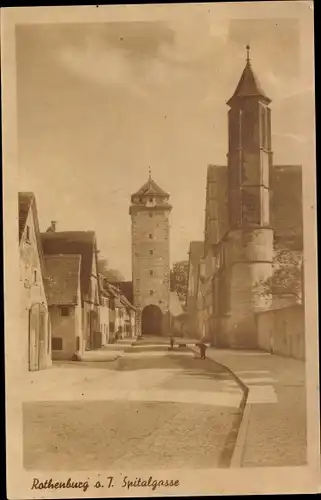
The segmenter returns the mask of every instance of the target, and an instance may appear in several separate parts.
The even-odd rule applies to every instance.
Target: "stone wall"
[[[134,215],[132,215],[132,257],[133,279],[134,305],[142,311],[143,308],[151,304],[158,306],[166,319],[169,309],[170,285],[169,250],[169,223],[167,211],[155,210],[140,210]],[[140,315],[137,315],[138,321],[137,327],[140,328]],[[168,325],[166,320],[163,325]]]
[[[230,231],[221,243],[216,247],[214,255],[214,277],[212,289],[213,303],[213,315],[216,319],[210,322],[210,333],[213,343],[226,347],[256,348],[257,344],[257,334],[254,311],[266,310],[271,304],[271,294],[265,284],[267,280],[271,279],[272,273],[273,245],[273,230],[266,228],[258,228],[250,230],[236,230]]]
[[[305,337],[304,310],[303,306],[298,304],[278,309],[257,313],[256,317],[258,332],[258,340],[259,348],[272,353],[303,360],[305,359]]]

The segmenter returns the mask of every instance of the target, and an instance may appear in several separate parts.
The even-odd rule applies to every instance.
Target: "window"
[[[52,350],[62,350],[63,346],[62,338],[58,337],[53,337],[52,340]]]
[[[150,270],[149,273],[150,276],[153,276],[153,270]]]
[[[27,224],[26,229],[26,241],[29,242],[30,242],[30,228]]]
[[[150,294],[151,296],[155,293],[154,292],[153,290],[150,290]]]
[[[153,236],[150,232],[149,237],[150,240],[151,238],[152,240]]]
[[[34,283],[37,283],[37,270],[34,270]]]
[[[76,351],[79,351],[80,349],[80,338],[78,335],[76,338]]]
[[[65,317],[70,315],[69,307],[63,306],[60,309],[61,312],[61,316],[65,316]]]
[[[153,255],[153,250],[151,250],[149,251],[150,255]]]
[[[154,200],[151,196],[149,199],[149,200],[151,204]]]

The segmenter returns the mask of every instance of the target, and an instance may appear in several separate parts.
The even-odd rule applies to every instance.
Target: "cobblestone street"
[[[138,345],[124,348],[124,352],[117,360],[104,362],[59,364],[49,371],[48,382],[37,380],[34,395],[30,393],[23,411],[24,439],[24,464],[27,469],[52,470],[134,469],[205,468],[229,466],[240,419],[239,408],[243,393],[230,374],[221,366],[210,360],[202,361],[187,348],[177,348],[170,352],[167,345]]]

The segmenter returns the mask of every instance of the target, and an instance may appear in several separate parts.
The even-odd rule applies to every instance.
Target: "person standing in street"
[[[202,340],[200,344],[199,343],[200,349],[200,356],[201,360],[205,360],[206,358],[206,350],[207,346],[206,345]]]
[[[173,349],[174,347],[174,340],[173,336],[171,336],[170,341],[170,348]]]

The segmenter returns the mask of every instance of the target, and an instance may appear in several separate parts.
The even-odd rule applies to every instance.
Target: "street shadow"
[[[125,354],[126,353],[135,352],[133,353],[146,352],[156,352],[154,351],[161,352],[168,352],[169,346],[167,345],[160,346],[144,345],[146,346],[143,345],[139,346],[129,346],[124,349]]]
[[[89,368],[98,369],[111,370],[115,371],[117,369],[117,365],[119,358],[111,361],[67,361],[69,360],[63,361],[53,361],[53,368],[56,368],[69,370],[78,369],[76,370]]]

